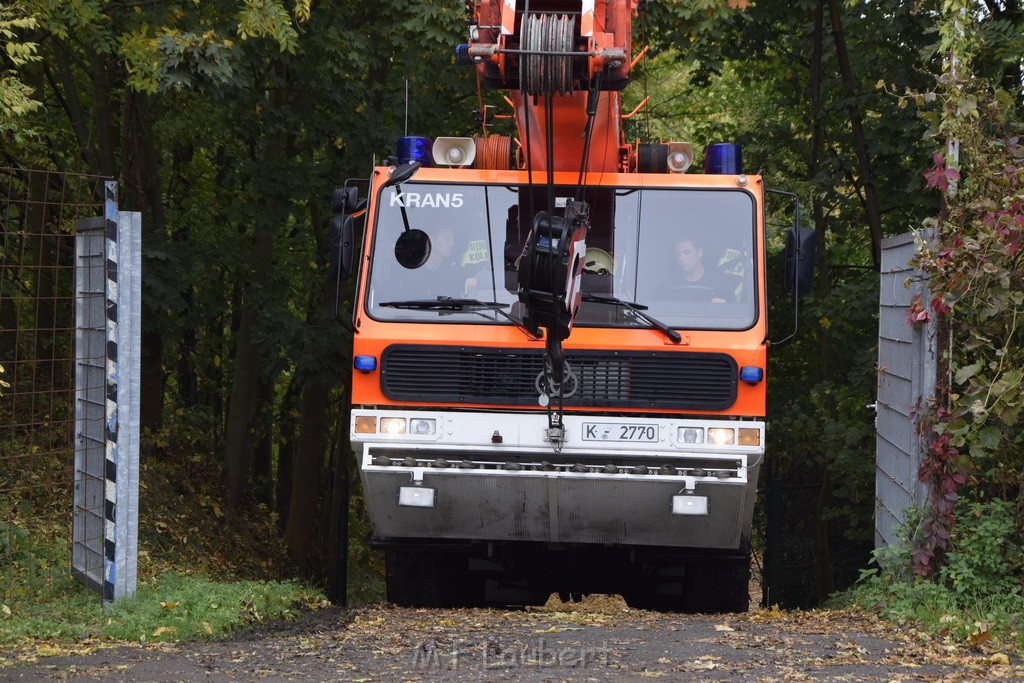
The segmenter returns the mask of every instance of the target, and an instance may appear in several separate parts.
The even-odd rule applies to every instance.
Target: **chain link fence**
[[[88,350],[98,358],[76,358],[76,274],[81,278],[83,269],[98,269],[102,279],[104,266],[102,258],[80,263],[76,253],[76,223],[104,214],[104,178],[39,170],[0,168],[0,378],[0,589],[5,612],[22,603],[40,600],[71,582],[71,531],[76,439],[75,383],[77,362],[105,363],[104,348]]]

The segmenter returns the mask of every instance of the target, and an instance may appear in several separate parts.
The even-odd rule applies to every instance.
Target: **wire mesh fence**
[[[76,274],[82,275],[81,269],[99,269],[102,279],[103,259],[78,262],[76,255],[76,221],[103,215],[104,178],[39,170],[0,168],[0,400],[0,589],[6,607],[32,601],[71,581],[71,538],[73,467],[75,454],[76,300]],[[104,364],[104,348],[89,350],[99,358],[84,360]]]

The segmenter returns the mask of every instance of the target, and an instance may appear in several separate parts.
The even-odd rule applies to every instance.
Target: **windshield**
[[[590,187],[584,198],[592,211],[582,283],[583,291],[600,296],[583,303],[575,322],[577,326],[649,327],[651,323],[615,299],[648,307],[644,312],[677,329],[747,329],[755,320],[754,200],[746,191],[667,188],[634,189]],[[494,310],[411,307],[386,307],[381,304],[435,300],[441,296],[507,304],[506,311],[519,318],[522,314],[517,295],[517,267],[536,212],[547,208],[547,190],[542,186],[462,185],[407,182],[381,191],[366,306],[373,319],[398,321],[512,324]],[[431,248],[425,263],[417,268],[404,268],[395,258],[395,241],[406,228],[400,209],[404,206],[410,229],[422,230],[429,236]],[[555,213],[561,214],[574,189],[555,188]]]

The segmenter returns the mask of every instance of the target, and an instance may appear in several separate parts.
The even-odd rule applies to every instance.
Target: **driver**
[[[725,275],[713,267],[705,267],[703,260],[703,246],[695,237],[687,236],[677,240],[675,244],[675,255],[682,282],[678,289],[691,291],[693,295],[687,295],[687,299],[717,303],[736,302],[735,286]]]
[[[420,281],[420,287],[424,287],[437,295],[458,298],[466,297],[477,288],[480,268],[489,260],[486,242],[479,240],[470,240],[462,253],[456,249],[457,233],[452,225],[445,225],[430,234],[431,242],[431,252],[421,271],[428,279]]]

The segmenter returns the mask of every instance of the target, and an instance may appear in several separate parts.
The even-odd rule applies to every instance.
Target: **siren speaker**
[[[472,166],[476,156],[476,144],[472,138],[456,137],[439,137],[434,140],[432,150],[435,166]]]
[[[693,153],[691,144],[684,142],[668,142],[668,155],[667,164],[670,171],[674,173],[683,173],[691,166],[693,159]]]

